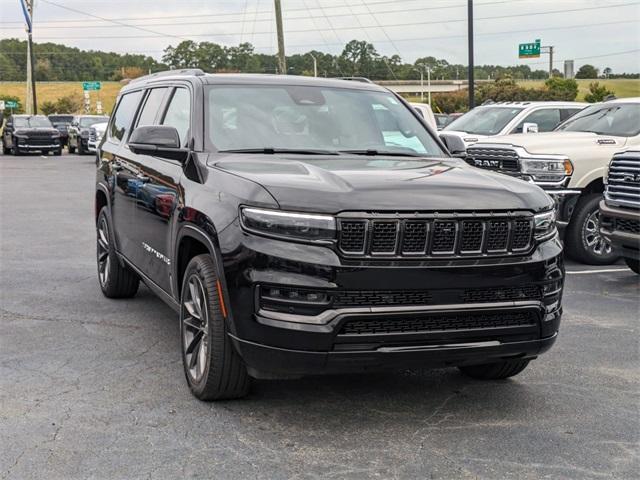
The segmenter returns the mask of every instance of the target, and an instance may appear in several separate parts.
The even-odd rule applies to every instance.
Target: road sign
[[[96,113],[98,114],[102,114],[103,112],[102,102],[101,101],[97,101],[96,104]]]
[[[83,82],[83,90],[85,91],[96,90],[100,90],[101,88],[101,84],[98,80],[93,82]]]
[[[13,109],[18,108],[18,103],[14,101],[5,101],[5,107],[9,109]]]
[[[540,56],[541,43],[540,39],[536,39],[534,43],[529,43],[519,44],[519,58],[539,58]]]

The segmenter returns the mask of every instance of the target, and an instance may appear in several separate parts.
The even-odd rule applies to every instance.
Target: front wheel
[[[139,287],[139,277],[132,271],[124,265],[121,264],[116,253],[109,221],[107,207],[103,207],[99,214],[97,224],[97,262],[99,282],[102,291],[105,296],[109,298],[127,298],[132,297],[136,294]]]
[[[618,260],[619,256],[608,241],[600,234],[599,211],[599,205],[602,194],[591,194],[583,197],[579,200],[573,213],[565,234],[565,240],[568,256],[582,263],[593,265],[609,265]]]
[[[494,380],[505,379],[516,375],[522,372],[529,364],[529,360],[515,359],[495,363],[469,366],[460,366],[459,368],[462,373],[472,378],[482,380]]]
[[[221,304],[221,288],[212,258],[208,255],[198,255],[189,262],[184,275],[182,284],[180,317],[182,354],[185,375],[192,393],[201,400],[217,400],[241,398],[249,392],[250,380],[244,364],[234,348],[227,334],[225,311]]]
[[[71,146],[69,143],[68,147],[68,151],[70,154],[74,154],[76,150],[75,146]]]
[[[631,270],[637,274],[640,274],[640,260],[632,258],[626,257],[625,256],[624,260],[627,265]]]
[[[10,153],[11,151],[11,149],[7,147],[3,139],[2,142],[2,153],[6,155]]]

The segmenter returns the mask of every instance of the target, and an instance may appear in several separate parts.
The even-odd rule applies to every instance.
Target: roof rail
[[[340,79],[350,81],[354,81],[364,83],[368,83],[372,84],[373,82],[369,79],[365,77],[362,77],[353,76],[349,77],[337,77]]]
[[[169,76],[175,76],[179,75],[188,76],[204,76],[205,72],[201,69],[197,68],[189,68],[191,69],[170,70],[158,72],[136,78],[131,80],[130,83],[136,83],[140,81],[147,80]]]

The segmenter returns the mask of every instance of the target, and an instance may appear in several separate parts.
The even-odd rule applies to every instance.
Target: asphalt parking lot
[[[0,157],[0,479],[148,478],[564,478],[638,478],[640,455],[639,277],[620,264],[605,269],[569,263],[562,332],[554,348],[513,380],[485,383],[464,378],[454,369],[308,378],[294,381],[258,381],[247,400],[204,404],[190,395],[182,372],[177,316],[144,287],[132,301],[114,301],[102,297],[96,276],[93,213],[94,157],[67,155],[60,157]]]

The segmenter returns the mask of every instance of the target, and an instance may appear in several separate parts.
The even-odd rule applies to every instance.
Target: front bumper
[[[59,140],[52,140],[38,141],[34,142],[27,138],[20,138],[17,142],[17,146],[19,150],[24,151],[34,151],[53,150],[62,148],[61,144]]]
[[[633,232],[633,224],[637,225],[640,220],[640,211],[627,208],[622,208],[610,206],[603,200],[599,204],[600,212],[600,232],[620,253],[624,257],[640,260],[640,233]]]
[[[561,244],[556,238],[541,244],[530,256],[468,260],[411,262],[405,261],[351,262],[347,264],[328,248],[295,244],[243,234],[241,241],[225,253],[225,237],[220,237],[226,275],[230,338],[253,376],[264,377],[334,373],[413,366],[439,366],[481,364],[508,358],[533,358],[551,347],[556,338],[562,313],[561,302],[564,273]],[[305,312],[301,305],[279,310],[272,308],[261,292],[264,287],[319,292],[364,292],[377,299],[357,306],[328,307],[318,312]],[[505,299],[488,298],[521,286],[551,284],[558,287],[539,298]],[[424,304],[385,304],[384,297],[375,296],[381,292],[392,298],[394,292],[426,295]],[[494,318],[509,319],[524,315],[534,320],[520,324],[490,323]],[[470,301],[461,299],[467,291],[476,292]]]

